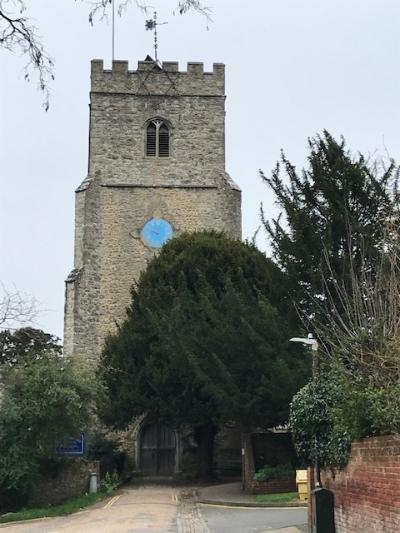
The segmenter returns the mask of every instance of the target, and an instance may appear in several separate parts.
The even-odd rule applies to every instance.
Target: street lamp
[[[312,492],[313,499],[312,508],[312,531],[315,533],[335,533],[334,502],[334,496],[332,491],[322,488],[321,477],[318,455],[318,443],[316,435],[315,437],[315,446],[316,454],[315,459],[314,476],[315,488]],[[290,342],[297,342],[311,347],[312,353],[312,373],[314,384],[317,384],[319,377],[319,360],[317,355],[318,349],[318,342],[310,332],[306,338],[294,337],[290,339]]]
[[[294,337],[290,339],[290,342],[295,342],[300,343],[307,346],[310,346],[313,353],[312,362],[312,374],[314,383],[316,384],[318,380],[319,374],[319,367],[317,354],[318,350],[318,342],[313,336],[310,332],[306,338]],[[318,488],[322,486],[321,482],[321,478],[319,462],[317,454],[318,452],[317,448],[318,444],[315,440],[316,448],[316,452],[314,473],[315,483],[315,487]]]

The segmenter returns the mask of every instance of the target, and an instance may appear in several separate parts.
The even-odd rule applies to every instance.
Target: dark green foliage
[[[261,173],[262,178],[275,194],[277,203],[282,211],[283,218],[267,221],[263,215],[264,224],[271,241],[274,259],[287,276],[291,296],[303,315],[310,317],[318,310],[318,296],[330,290],[335,295],[334,280],[341,285],[347,283],[351,261],[353,270],[357,273],[365,261],[372,267],[380,254],[385,223],[393,211],[394,204],[397,200],[398,168],[392,163],[381,173],[361,155],[353,157],[347,149],[343,138],[339,143],[326,130],[323,135],[309,140],[310,155],[308,168],[299,173],[282,152],[281,160],[270,178]]]
[[[86,455],[87,459],[100,461],[100,478],[102,479],[107,475],[112,476],[115,471],[120,478],[122,476],[126,460],[126,454],[120,448],[120,443],[116,440],[111,438],[100,431],[89,434]]]
[[[44,356],[56,356],[60,355],[62,351],[62,347],[59,343],[60,339],[41,330],[30,327],[25,327],[14,331],[8,330],[0,331],[0,365],[12,366],[16,364],[24,364]]]
[[[261,469],[266,464],[273,466],[281,464],[292,464],[294,468],[297,464],[297,458],[290,433],[272,432],[265,432],[261,433],[254,433],[252,436],[252,441],[255,466],[256,470]]]
[[[258,481],[266,481],[270,480],[294,477],[295,471],[292,465],[288,464],[275,465],[277,466],[266,465],[262,468],[257,471],[254,476],[254,479]]]
[[[48,517],[64,516],[81,510],[109,496],[110,492],[102,489],[102,490],[96,493],[90,493],[70,500],[60,505],[48,506],[44,508],[24,508],[19,511],[5,514],[0,517],[0,524],[5,523],[29,520],[33,520]],[[4,508],[8,508],[5,505]]]
[[[115,470],[110,473],[111,472],[107,472],[102,480],[101,486],[101,490],[105,492],[107,494],[111,494],[118,486],[120,482],[119,476],[117,472]]]
[[[345,421],[336,416],[337,408],[342,402],[346,402],[347,398],[343,397],[344,392],[344,386],[339,376],[328,372],[323,372],[318,382],[312,381],[300,390],[294,397],[291,404],[290,425],[297,454],[301,462],[306,466],[315,465],[317,461],[322,466],[342,466],[346,464],[352,438]]]
[[[400,385],[376,387],[372,381],[359,376],[346,376],[341,369],[325,368],[317,383],[311,382],[300,390],[294,397],[291,405],[290,424],[297,454],[304,464],[314,464],[317,458],[321,465],[343,467],[347,462],[351,442],[365,437],[400,432]]]
[[[119,452],[119,443],[115,440],[107,437],[101,433],[95,433],[90,435],[86,455],[89,460],[99,460],[105,456],[111,456]]]
[[[187,424],[197,427],[234,420],[243,427],[261,426],[266,427],[287,421],[289,400],[304,380],[307,373],[306,362],[290,351],[287,341],[289,337],[286,320],[287,305],[284,280],[278,268],[253,246],[229,239],[220,234],[204,232],[196,234],[185,234],[169,242],[150,263],[132,292],[132,300],[127,319],[116,334],[108,338],[101,358],[100,375],[105,387],[105,396],[102,408],[103,417],[109,423],[120,427],[129,423],[134,416],[146,412],[151,419],[176,426]]]
[[[263,220],[271,242],[275,261],[286,275],[290,295],[304,322],[319,337],[320,345],[328,360],[317,383],[311,382],[296,394],[291,405],[291,423],[296,450],[304,464],[314,464],[317,458],[322,466],[344,466],[352,440],[375,434],[399,430],[397,371],[395,342],[386,343],[385,338],[391,335],[396,338],[398,318],[397,262],[390,256],[398,226],[398,183],[399,169],[393,162],[385,169],[366,160],[362,155],[352,156],[346,147],[343,138],[339,143],[326,130],[322,135],[309,140],[308,168],[299,173],[284,155],[270,178],[262,177],[275,194],[283,217],[272,221]],[[384,381],[396,384],[386,387]],[[393,379],[386,378],[392,373]]]
[[[24,501],[39,480],[53,474],[57,468],[58,460],[55,454],[55,446],[67,437],[76,436],[88,422],[91,396],[89,383],[81,369],[77,369],[73,363],[59,357],[41,355],[22,365],[17,364],[12,367],[4,367],[1,373],[2,378],[0,412],[0,506],[16,506]]]

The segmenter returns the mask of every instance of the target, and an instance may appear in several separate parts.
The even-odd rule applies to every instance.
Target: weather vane
[[[158,59],[158,43],[157,30],[157,26],[167,24],[167,22],[165,22],[161,23],[157,22],[157,12],[154,12],[153,17],[153,19],[146,20],[145,25],[146,30],[154,31],[154,42],[155,60],[157,63]]]

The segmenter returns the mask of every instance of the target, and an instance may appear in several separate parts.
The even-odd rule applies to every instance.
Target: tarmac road
[[[180,499],[180,490],[170,486],[127,486],[117,492],[114,496],[91,507],[71,515],[61,517],[28,521],[24,523],[0,525],[0,533],[161,533],[271,533],[281,528],[279,533],[299,533],[307,529],[291,527],[298,525],[303,526],[306,521],[306,512],[305,508],[263,509],[229,508],[196,504],[193,500],[186,498]]]
[[[277,531],[284,533],[298,533],[307,531],[306,525],[307,517],[305,508],[250,508],[252,509],[222,507],[201,505],[201,513],[211,533],[271,533]]]

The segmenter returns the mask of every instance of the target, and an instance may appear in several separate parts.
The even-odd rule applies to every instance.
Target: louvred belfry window
[[[156,156],[156,148],[157,130],[156,126],[154,123],[150,123],[147,128],[147,133],[146,154],[148,156]]]
[[[146,138],[146,155],[156,157],[169,157],[170,147],[170,134],[168,126],[164,122],[160,120],[152,120],[147,127]]]

